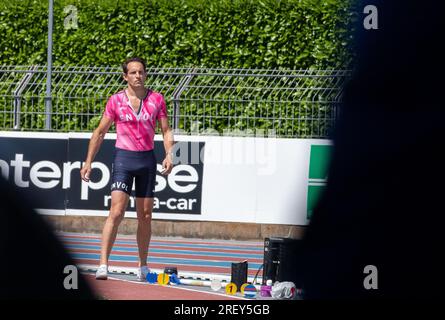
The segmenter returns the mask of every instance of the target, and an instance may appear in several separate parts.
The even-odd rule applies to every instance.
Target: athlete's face
[[[127,82],[129,86],[137,88],[138,87],[143,87],[146,77],[146,73],[143,66],[140,62],[131,62],[127,65],[128,71],[125,75],[124,73],[124,78]]]

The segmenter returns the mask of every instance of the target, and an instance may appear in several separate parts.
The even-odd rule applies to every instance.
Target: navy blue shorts
[[[156,169],[157,162],[153,150],[147,151],[132,151],[115,148],[112,172],[112,180],[111,191],[118,190],[125,192],[131,196],[133,181],[135,182],[135,197],[153,197],[154,193],[156,177]]]

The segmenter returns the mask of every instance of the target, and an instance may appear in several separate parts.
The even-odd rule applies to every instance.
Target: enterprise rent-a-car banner
[[[93,162],[90,182],[86,183],[80,179],[79,171],[87,153],[89,138],[72,138],[62,134],[46,134],[46,139],[40,135],[30,135],[21,137],[0,137],[0,171],[4,177],[19,188],[26,189],[26,193],[32,194],[34,206],[39,209],[76,211],[80,214],[92,211],[108,211],[111,203],[110,189],[113,157],[115,139],[105,139],[100,150]],[[164,157],[163,141],[155,141],[155,153],[157,160],[157,171],[153,212],[183,214],[201,214],[201,203],[203,168],[202,157],[193,154],[203,155],[204,142],[177,142],[176,149],[177,162],[170,175],[164,176],[160,174]],[[127,211],[135,211],[135,198],[131,196]]]
[[[258,135],[254,137],[224,136],[213,135],[203,136],[176,135],[176,163],[170,175],[164,176],[160,173],[164,152],[162,137],[158,134],[155,138],[155,154],[157,158],[157,170],[153,219],[298,225],[308,225],[314,209],[328,182],[327,172],[332,144],[330,140],[316,139],[283,139]],[[11,184],[25,193],[25,197],[32,197],[34,206],[43,214],[56,215],[107,216],[111,203],[110,193],[115,134],[108,133],[92,165],[91,181],[87,183],[81,180],[79,172],[86,155],[91,133],[60,133],[0,131],[0,172]],[[130,197],[126,217],[136,218],[134,197]]]

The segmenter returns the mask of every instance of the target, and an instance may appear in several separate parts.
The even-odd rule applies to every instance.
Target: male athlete
[[[126,60],[122,65],[124,78],[127,83],[127,88],[111,96],[106,104],[105,111],[98,126],[94,131],[90,140],[86,160],[80,172],[81,178],[88,183],[91,170],[92,161],[99,150],[105,135],[114,121],[117,135],[115,147],[111,191],[111,208],[103,230],[102,237],[100,265],[96,273],[96,279],[106,280],[108,275],[108,259],[117,234],[118,227],[124,216],[134,181],[135,185],[136,208],[138,221],[137,236],[139,263],[137,273],[138,280],[144,281],[149,270],[147,266],[147,257],[151,234],[151,221],[153,205],[153,199],[156,176],[156,161],[153,149],[156,122],[159,122],[162,131],[166,156],[162,163],[163,168],[162,175],[168,175],[172,169],[172,149],[174,144],[173,133],[169,125],[165,101],[162,95],[145,87],[144,82],[147,76],[145,61],[137,56]]]

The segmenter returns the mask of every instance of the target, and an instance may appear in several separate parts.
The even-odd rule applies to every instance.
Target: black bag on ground
[[[242,285],[246,283],[247,283],[247,278],[248,264],[247,260],[237,263],[232,263],[231,268],[231,282],[237,285],[237,291],[240,291]]]

